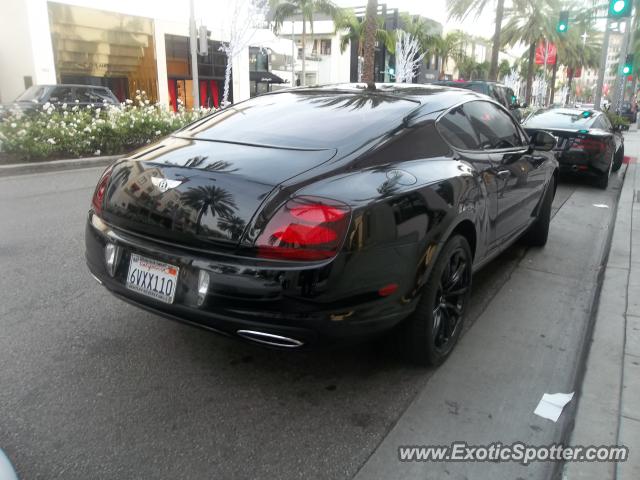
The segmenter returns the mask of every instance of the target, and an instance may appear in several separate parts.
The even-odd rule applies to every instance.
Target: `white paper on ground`
[[[564,406],[572,400],[574,392],[566,394],[564,393],[549,394],[545,393],[534,411],[534,414],[553,421],[556,423],[562,411]]]
[[[609,208],[609,206],[605,204],[593,204],[594,207],[601,208]]]

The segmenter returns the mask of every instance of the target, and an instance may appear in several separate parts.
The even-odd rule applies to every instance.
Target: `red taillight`
[[[596,153],[601,153],[605,151],[607,147],[607,143],[605,139],[581,138],[574,139],[572,144],[572,148],[586,151]]]
[[[296,197],[280,208],[267,224],[255,243],[260,257],[288,260],[321,260],[333,257],[337,254],[348,228],[350,217],[350,208],[342,203],[327,199],[314,197]]]
[[[107,186],[109,182],[113,168],[113,166],[109,166],[103,173],[99,180],[97,185],[92,199],[92,203],[93,209],[95,214],[101,215],[103,207],[104,198]]]

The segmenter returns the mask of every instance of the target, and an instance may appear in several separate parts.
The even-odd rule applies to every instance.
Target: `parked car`
[[[522,114],[521,109],[526,108],[527,104],[521,104],[517,102],[517,98],[513,90],[505,85],[496,82],[480,81],[437,81],[436,84],[449,86],[471,90],[489,96],[507,108],[516,119],[520,122],[522,119]]]
[[[558,159],[561,172],[588,175],[594,178],[600,188],[607,189],[610,173],[619,170],[624,160],[624,138],[618,128],[614,128],[605,114],[594,110],[585,110],[573,108],[551,108],[538,110],[530,115],[523,123],[525,130],[530,134],[543,130],[548,131],[556,137],[557,143],[555,150]]]
[[[231,105],[108,167],[98,181],[86,224],[86,258],[89,270],[102,285],[123,300],[169,318],[261,344],[293,349],[323,343],[340,343],[387,333],[396,328],[409,358],[422,364],[439,364],[449,355],[461,332],[470,293],[472,274],[522,236],[533,245],[546,244],[558,165],[553,156],[554,138],[543,131],[530,138],[502,105],[472,91],[433,86],[382,84],[371,90],[360,84],[281,90]]]
[[[25,112],[33,111],[41,108],[48,103],[56,107],[67,104],[70,108],[75,105],[82,107],[91,106],[99,107],[105,104],[110,105],[119,105],[119,101],[111,91],[107,87],[86,85],[60,84],[62,85],[35,85],[29,88],[15,100],[11,106],[13,108],[17,108]]]
[[[634,107],[631,102],[626,101],[622,102],[620,110],[620,115],[624,118],[630,123],[636,123],[637,119],[637,108],[632,108]]]

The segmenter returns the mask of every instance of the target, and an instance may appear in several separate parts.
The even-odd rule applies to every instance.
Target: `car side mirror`
[[[542,151],[551,151],[555,147],[557,142],[555,137],[548,132],[540,130],[533,134],[530,141],[530,145],[532,149]]]
[[[622,129],[622,125],[620,124],[615,124],[614,126],[613,124],[612,130],[615,132],[621,131]]]

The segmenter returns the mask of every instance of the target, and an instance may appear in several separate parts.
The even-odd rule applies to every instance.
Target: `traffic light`
[[[634,55],[632,54],[628,54],[625,59],[625,62],[623,66],[622,71],[623,75],[630,75],[633,71]]]
[[[608,17],[611,18],[625,18],[631,16],[632,4],[632,0],[609,0]]]
[[[559,20],[557,26],[557,31],[562,34],[567,32],[569,24],[569,12],[567,11],[561,11],[560,13]]]

